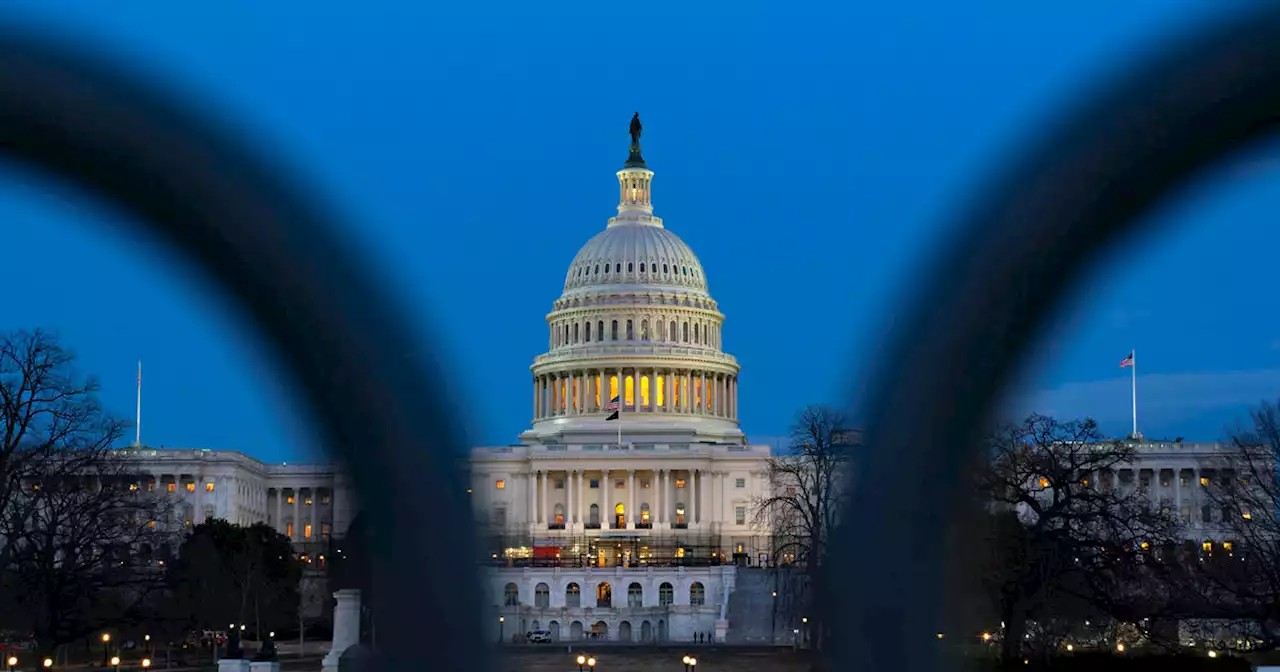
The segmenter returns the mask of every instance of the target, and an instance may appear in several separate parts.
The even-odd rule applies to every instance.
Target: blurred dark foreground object
[[[1006,669],[1022,670],[1028,672],[1253,672],[1253,665],[1245,659],[1223,655],[1216,658],[1210,658],[1202,654],[1158,655],[1117,655],[1109,653],[1083,653],[1071,655],[1065,655],[1048,659],[1027,659],[1025,663],[1005,667],[996,660],[970,661],[953,668],[953,672],[995,672]]]
[[[354,477],[370,527],[379,584],[395,587],[378,593],[379,669],[489,670],[490,642],[481,642],[483,594],[474,562],[472,518],[457,457],[464,454],[440,391],[449,389],[430,356],[404,358],[423,348],[338,235],[342,229],[317,204],[232,136],[138,80],[98,65],[106,59],[7,34],[0,36],[0,150],[16,162],[60,177],[131,215],[221,286],[259,327],[271,351],[299,383],[333,450]],[[940,581],[947,505],[1001,391],[1049,315],[1090,261],[1199,170],[1268,132],[1280,116],[1280,5],[1266,5],[1228,24],[1216,25],[1131,74],[1052,133],[963,219],[960,232],[901,331],[872,400],[871,423],[852,508],[836,535],[823,586],[817,626],[827,631],[829,669],[906,672],[936,669],[933,622],[944,592]],[[866,540],[893,552],[866,552]]]

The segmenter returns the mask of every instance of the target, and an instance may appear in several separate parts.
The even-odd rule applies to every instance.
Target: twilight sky
[[[117,3],[8,0],[0,15],[97,44],[198,98],[273,150],[346,214],[364,251],[388,277],[458,375],[446,384],[475,444],[512,442],[530,416],[528,365],[547,343],[545,319],[575,252],[613,213],[631,112],[641,111],[657,214],[698,253],[726,319],[724,343],[743,365],[740,408],[748,435],[764,443],[780,440],[796,410],[808,403],[844,402],[921,263],[963,197],[1051,113],[1138,48],[1207,16],[1204,4],[1183,0],[1081,0],[1050,10],[1026,2],[770,3],[461,3],[363,2],[181,3],[141,0]],[[1252,403],[1280,395],[1280,324],[1266,290],[1278,237],[1274,213],[1280,200],[1273,154],[1261,151],[1167,208],[1160,236],[1132,241],[1092,278],[1062,319],[1010,403],[1064,417],[1092,416],[1117,436],[1129,430],[1129,379],[1118,360],[1138,348],[1141,428],[1149,436],[1213,440]],[[314,440],[288,386],[223,303],[150,244],[121,235],[111,214],[84,198],[10,168],[0,171],[0,221],[4,222],[5,329],[45,326],[81,355],[81,369],[100,376],[109,408],[132,417],[136,359],[145,361],[143,440],[152,445],[242,450],[266,460],[315,459]]]

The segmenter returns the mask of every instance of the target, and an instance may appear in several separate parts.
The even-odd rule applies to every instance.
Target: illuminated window
[[[185,484],[185,488],[187,492],[195,492],[195,483],[193,482],[189,482]]]
[[[294,536],[294,524],[295,523],[291,522],[286,525],[286,536],[290,537]]]
[[[305,524],[303,530],[304,528],[303,537],[306,538],[312,538],[312,524]]]
[[[656,393],[656,405],[659,407],[663,407],[665,403],[665,376],[660,376],[657,378]]]
[[[1202,477],[1198,480],[1200,480],[1200,485],[1203,486],[1208,486],[1209,484],[1209,478],[1207,477]]]
[[[1246,520],[1251,520],[1252,518],[1251,513],[1248,511],[1243,511],[1242,514],[1242,518]]]
[[[643,407],[648,407],[650,404],[650,380],[648,376],[640,378],[639,390],[640,404]]]
[[[1222,545],[1224,551],[1229,552],[1233,551],[1233,542],[1223,542]]]
[[[619,382],[617,376],[610,376],[609,381],[609,399],[611,400],[619,395]]]
[[[152,529],[156,528],[157,524],[156,520],[152,520],[148,522],[148,527],[152,528]]]
[[[635,388],[633,376],[625,376],[625,397],[623,404],[627,406],[635,406]]]
[[[176,491],[176,483],[171,482],[166,485],[166,491],[171,493]]]
[[[1044,477],[1039,478],[1039,484],[1041,488],[1047,488],[1049,485],[1049,479]]]
[[[303,501],[303,505],[307,506],[311,506],[313,504],[313,500],[311,496],[306,496]]]
[[[321,505],[330,505],[330,495],[326,493],[321,496]]]
[[[1140,547],[1144,550],[1148,550],[1150,546],[1149,542],[1144,541],[1140,543]]]
[[[1205,541],[1202,545],[1202,550],[1207,553],[1212,553],[1213,543],[1210,541]]]
[[[205,482],[205,492],[213,492],[215,489],[215,484],[212,482]]]
[[[651,523],[651,516],[648,504],[641,504],[641,511],[640,515],[642,523],[647,524]]]
[[[130,483],[129,486],[129,490],[133,491],[137,491],[139,489],[137,483]]]
[[[640,487],[646,489],[651,487],[650,479],[646,478],[640,478]]]
[[[286,503],[289,504],[294,504],[295,500],[295,496],[291,495],[286,498]]]
[[[696,606],[703,605],[705,602],[705,589],[702,583],[694,581],[690,587],[690,604]]]
[[[495,489],[505,489],[505,479],[499,479],[495,481]]]
[[[675,481],[675,488],[686,488],[686,480],[678,477]]]

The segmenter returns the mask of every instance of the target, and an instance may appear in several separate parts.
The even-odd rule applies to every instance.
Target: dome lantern
[[[617,217],[610,221],[610,226],[626,223],[640,223],[661,226],[661,220],[652,216],[651,186],[654,173],[648,169],[641,154],[640,139],[642,128],[637,112],[633,117],[629,129],[632,140],[630,146],[630,153],[623,169],[617,172],[620,190],[620,198]]]

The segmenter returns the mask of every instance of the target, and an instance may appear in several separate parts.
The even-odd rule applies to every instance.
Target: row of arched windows
[[[612,585],[606,582],[602,582],[596,585],[596,601],[594,606],[601,608],[612,608]],[[644,588],[639,582],[631,582],[627,588],[627,607],[644,607]],[[534,608],[550,608],[550,586],[546,583],[538,583],[534,590]],[[581,607],[581,589],[578,583],[568,583],[565,589],[565,607]],[[658,606],[671,606],[674,602],[674,588],[670,582],[662,582],[658,588]],[[694,581],[689,588],[689,604],[696,606],[705,605],[705,586],[700,582]],[[504,606],[516,606],[520,604],[519,587],[515,582],[507,583],[504,589]]]
[[[560,322],[552,327],[552,347],[583,343],[625,340],[629,341],[638,340],[645,341],[678,342],[719,347],[719,325],[710,320],[678,321],[654,320],[652,333],[649,319],[640,319],[638,333],[633,319],[622,320],[612,320],[607,323],[603,320],[576,322]]]
[[[696,280],[700,279],[700,271],[695,267],[662,263],[659,272],[659,264],[655,262],[638,262],[639,274],[657,277],[664,279],[678,279],[682,278]],[[593,277],[613,278],[623,274],[623,264],[619,262],[612,264],[606,263],[593,265],[588,264],[580,265],[574,272],[574,277],[579,279]],[[626,262],[626,274],[635,274],[637,266],[635,262]]]

